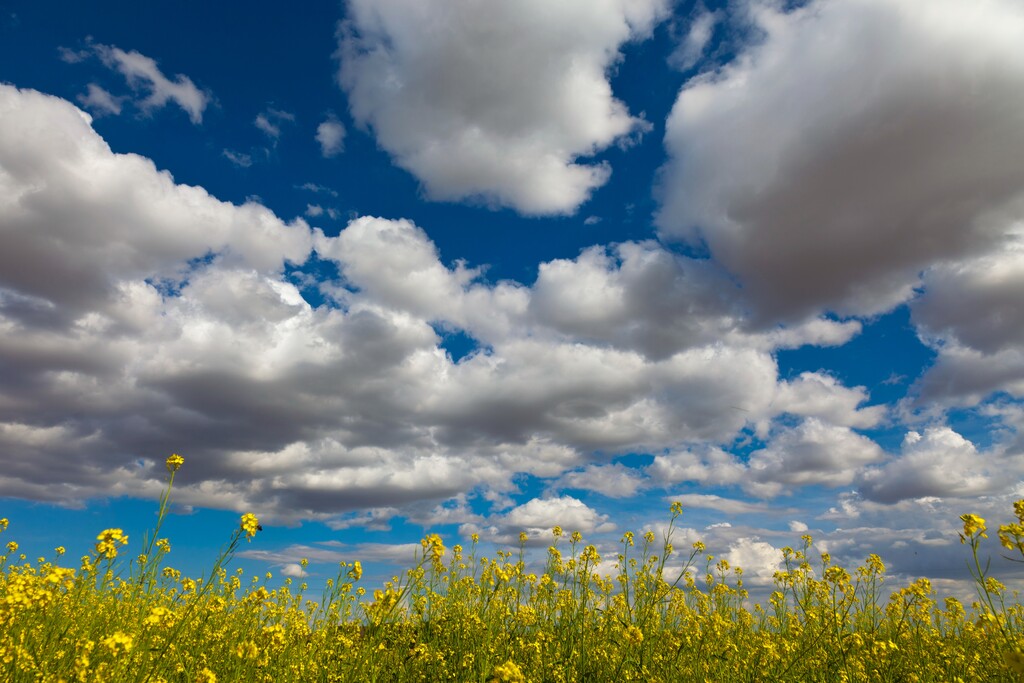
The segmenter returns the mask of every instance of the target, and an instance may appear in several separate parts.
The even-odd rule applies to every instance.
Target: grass
[[[478,556],[475,537],[470,548],[445,547],[437,535],[425,537],[415,566],[374,590],[362,588],[360,562],[343,563],[319,599],[306,596],[306,584],[269,590],[257,577],[243,587],[241,571],[227,571],[237,549],[260,530],[257,518],[245,514],[206,577],[186,578],[165,563],[171,542],[159,536],[180,456],[168,460],[169,482],[161,497],[157,525],[143,541],[142,551],[125,565],[126,538],[120,529],[105,529],[77,568],[61,566],[62,547],[53,559],[29,563],[12,540],[0,560],[0,678],[7,681],[149,682],[280,681],[555,681],[958,681],[1019,680],[1024,672],[1024,607],[989,573],[978,552],[987,532],[984,519],[964,514],[961,540],[968,549],[979,598],[968,608],[952,597],[939,601],[925,577],[894,593],[884,589],[886,567],[876,554],[851,571],[833,564],[828,554],[815,555],[809,535],[798,549],[784,548],[785,569],[775,575],[776,589],[765,604],[749,607],[741,570],[711,556],[699,541],[682,552],[672,547],[672,532],[683,508],[674,503],[666,536],[624,534],[613,576],[598,575],[599,551],[555,527],[543,572],[530,574],[524,561],[525,535],[518,550],[497,551],[495,558]],[[999,528],[1001,545],[1024,556],[1024,500],[1013,506],[1017,521]]]

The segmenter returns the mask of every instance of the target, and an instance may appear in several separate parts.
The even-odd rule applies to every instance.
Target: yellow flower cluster
[[[249,512],[242,515],[240,522],[240,527],[246,537],[247,541],[251,540],[261,528],[257,517]]]
[[[165,464],[168,471],[172,473],[178,471],[184,462],[184,458],[177,454],[173,454],[166,459]]]
[[[674,503],[667,529],[624,534],[616,555],[603,560],[597,545],[582,545],[582,535],[555,528],[543,567],[530,564],[525,546],[482,556],[476,539],[447,553],[440,535],[427,535],[415,566],[370,590],[354,585],[364,577],[359,561],[342,562],[321,597],[310,599],[287,579],[275,589],[266,578],[225,567],[242,537],[252,540],[260,526],[254,514],[244,514],[225,552],[206,578],[189,578],[162,563],[171,545],[154,533],[146,562],[114,561],[127,540],[122,529],[107,529],[98,536],[96,554],[84,556],[81,571],[45,561],[0,564],[0,679],[96,683],[126,680],[269,683],[279,681],[484,681],[488,683],[654,681],[942,681],[1015,680],[1024,675],[1024,609],[1007,586],[990,574],[981,552],[987,522],[975,514],[963,515],[961,537],[969,546],[979,599],[967,607],[954,597],[938,600],[932,582],[922,577],[894,590],[882,559],[872,553],[859,568],[844,568],[806,536],[797,548],[785,548],[773,592],[764,604],[751,604],[739,566],[708,554],[698,540],[685,553],[673,549],[672,536],[682,508]],[[1021,551],[1024,501],[1017,501],[1015,522],[1000,527],[1000,544]]]
[[[98,535],[95,549],[98,556],[107,559],[113,559],[117,557],[119,548],[128,543],[128,538],[120,528],[112,528],[105,530]]]

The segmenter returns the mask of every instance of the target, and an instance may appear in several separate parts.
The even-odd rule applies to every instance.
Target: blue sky
[[[1024,79],[1024,8],[1011,0],[878,0],[699,3],[644,0],[497,2],[387,0],[311,3],[299,14],[278,3],[34,3],[10,0],[0,16],[0,501],[14,537],[32,557],[60,544],[82,553],[102,528],[122,525],[136,544],[152,521],[169,453],[184,456],[167,530],[175,546],[171,563],[195,574],[208,565],[244,511],[258,514],[266,529],[239,559],[246,570],[296,576],[305,556],[311,581],[322,581],[340,560],[362,559],[378,578],[407,563],[420,536],[437,531],[451,544],[478,533],[485,547],[513,543],[521,530],[542,553],[553,525],[576,529],[610,556],[623,530],[663,529],[670,500],[685,504],[681,535],[744,567],[751,585],[768,586],[782,548],[806,533],[849,566],[879,552],[899,577],[932,576],[941,591],[964,592],[965,566],[955,530],[964,511],[1003,520],[1024,490]]]

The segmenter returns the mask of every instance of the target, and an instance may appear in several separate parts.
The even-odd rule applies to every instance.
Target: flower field
[[[683,550],[672,548],[672,530],[683,509],[674,503],[666,536],[624,534],[613,575],[598,575],[599,551],[555,527],[545,569],[532,574],[524,562],[524,547],[481,557],[475,545],[445,547],[438,535],[425,538],[415,566],[380,587],[363,586],[360,562],[342,563],[323,595],[311,596],[290,581],[272,591],[255,576],[249,581],[227,566],[238,549],[261,529],[256,516],[245,514],[206,577],[184,577],[167,563],[171,542],[159,536],[180,456],[167,458],[170,480],[161,498],[157,524],[133,556],[122,529],[101,531],[93,551],[74,566],[64,566],[61,547],[54,558],[29,562],[10,540],[0,561],[0,679],[7,681],[200,681],[796,681],[956,681],[1019,680],[1024,672],[1024,608],[987,569],[978,547],[987,534],[985,519],[964,514],[962,536],[978,587],[978,600],[966,607],[954,598],[938,599],[925,577],[889,594],[883,560],[872,554],[857,568],[838,567],[805,536],[799,549],[784,548],[785,565],[766,604],[749,605],[741,570],[711,556],[700,541]],[[999,528],[1001,545],[1016,553],[1024,550],[1024,500],[1014,506],[1016,521]]]

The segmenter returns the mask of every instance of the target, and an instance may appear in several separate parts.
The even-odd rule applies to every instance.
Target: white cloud
[[[668,14],[666,0],[589,0],[502,2],[425,2],[417,0],[354,0],[341,30],[339,81],[348,94],[352,115],[358,124],[371,127],[380,145],[421,181],[429,197],[440,200],[478,199],[529,214],[572,214],[610,175],[609,165],[577,163],[644,126],[612,95],[607,73],[618,58],[621,44],[649,35],[654,25]]]
[[[186,111],[194,124],[202,123],[202,115],[210,100],[210,96],[201,90],[186,76],[179,74],[172,80],[167,78],[158,67],[156,61],[135,51],[126,52],[118,47],[98,44],[92,46],[105,65],[120,72],[134,90],[145,89],[150,94],[136,104],[145,112],[161,108],[172,101]]]
[[[80,63],[86,60],[92,56],[92,51],[87,49],[81,50],[74,50],[62,46],[58,48],[58,54],[61,61],[70,64]]]
[[[318,217],[324,214],[324,209],[319,205],[311,204],[307,204],[307,207],[305,211],[305,215],[309,217]]]
[[[692,482],[715,486],[735,486],[754,496],[768,498],[791,493],[800,487],[818,485],[830,487],[846,486],[852,483],[865,466],[881,461],[884,453],[876,443],[844,426],[832,424],[815,417],[808,417],[794,427],[777,427],[766,446],[752,452],[745,463],[735,455],[713,447],[691,448],[657,456],[647,472],[651,478],[669,483]]]
[[[282,566],[281,571],[281,575],[285,577],[298,578],[302,578],[308,576],[308,574],[299,563],[289,563]]]
[[[249,168],[253,163],[251,155],[227,149],[223,149],[222,155],[226,158],[233,164],[241,168]]]
[[[329,118],[319,124],[317,128],[316,139],[320,145],[322,155],[326,158],[335,157],[343,151],[346,131],[343,125],[335,119]]]
[[[910,498],[937,497],[972,497],[994,492],[1016,483],[1024,472],[1024,462],[1019,454],[1012,458],[1002,458],[996,453],[979,453],[973,444],[948,427],[931,427],[923,435],[918,432],[909,432],[904,439],[900,455],[881,468],[870,468],[861,475],[859,491],[867,499],[887,503],[891,503]]]
[[[812,485],[834,487],[850,485],[864,466],[882,460],[883,452],[876,443],[846,427],[833,425],[812,417],[806,419],[796,427],[782,430],[774,436],[766,447],[752,453],[749,458],[749,478],[740,484],[745,490],[755,495],[769,497],[793,491],[797,487]]]
[[[719,13],[709,11],[701,3],[693,13],[687,34],[669,57],[669,64],[680,71],[686,71],[693,67],[701,58],[713,35],[714,29],[720,19]]]
[[[643,487],[648,483],[643,475],[637,469],[618,464],[611,465],[591,465],[581,470],[568,472],[563,475],[550,486],[553,490],[572,489],[577,489],[597,492],[612,498],[631,498]]]
[[[281,122],[294,122],[295,116],[288,112],[276,109],[271,107],[257,115],[254,121],[255,127],[262,131],[275,142],[281,136],[281,130],[280,126]]]
[[[652,241],[587,248],[575,260],[559,259],[541,264],[530,302],[530,313],[535,319],[567,337],[611,344],[619,348],[640,351],[650,358],[661,359],[688,348],[724,343],[732,346],[768,349],[796,347],[806,343],[833,345],[844,343],[860,331],[860,324],[812,318],[786,328],[763,332],[753,327],[745,309],[738,303],[742,291],[711,261],[681,258]]]
[[[1024,397],[1024,313],[1020,301],[1024,286],[1024,225],[1017,223],[1012,225],[998,251],[955,262],[940,263],[924,273],[924,293],[911,303],[913,319],[921,336],[938,354],[936,362],[915,385],[918,405],[936,402],[947,404],[974,404],[995,391],[1005,391],[1018,397]]]
[[[773,511],[780,512],[779,506],[756,502],[752,502],[710,494],[684,494],[671,496],[671,500],[680,502],[686,509],[692,508],[713,509],[730,515],[749,514],[766,514]]]
[[[1024,7],[1010,0],[990,0],[965,5],[957,0],[936,0],[925,5],[907,0],[852,0],[848,2],[813,2],[785,14],[765,3],[753,3],[752,16],[764,36],[722,70],[694,78],[683,87],[667,123],[666,145],[672,159],[665,172],[659,224],[664,237],[705,240],[715,258],[742,280],[746,294],[764,319],[795,319],[825,308],[854,315],[881,312],[911,297],[919,272],[938,262],[998,249],[1005,226],[1003,213],[1024,199],[1023,143],[1017,113],[1024,108],[1024,55],[1017,47],[1024,28]]]
[[[748,475],[746,466],[735,456],[717,447],[706,446],[690,448],[655,457],[654,462],[647,469],[648,476],[667,483],[694,482],[709,485],[737,485],[746,480]]]
[[[848,388],[843,386],[834,377],[814,372],[805,372],[793,381],[780,383],[777,397],[773,405],[778,411],[809,417],[817,417],[835,425],[858,428],[868,428],[876,426],[884,416],[886,409],[884,405],[860,407],[869,398],[865,387]]]
[[[337,197],[338,195],[337,191],[325,186],[310,182],[308,182],[296,187],[296,188],[316,193],[325,193],[331,196]]]
[[[87,87],[87,94],[79,95],[77,99],[80,103],[97,113],[98,115],[109,114],[117,115],[121,113],[122,107],[122,102],[127,98],[119,97],[115,97],[107,91],[94,83],[90,83]]]
[[[459,531],[464,536],[478,532],[482,537],[500,544],[518,544],[519,533],[526,533],[533,544],[550,544],[553,526],[561,526],[566,536],[577,530],[583,534],[610,532],[617,527],[608,520],[608,516],[599,513],[574,497],[563,496],[551,498],[534,498],[523,504],[515,507],[501,515],[493,515],[487,520],[489,526],[480,526],[476,524],[464,524]]]
[[[722,556],[733,567],[739,567],[743,569],[743,581],[753,586],[774,586],[774,574],[782,569],[783,556],[781,550],[768,543],[755,538],[741,538],[736,540]]]
[[[182,186],[141,156],[113,153],[91,127],[89,116],[61,99],[0,85],[0,337],[0,363],[8,369],[0,394],[0,494],[72,502],[94,495],[158,495],[162,458],[177,451],[188,459],[176,495],[182,504],[260,511],[261,517],[345,524],[358,511],[402,511],[426,520],[437,503],[477,494],[497,509],[517,493],[518,473],[614,495],[641,489],[641,476],[594,462],[623,453],[664,453],[646,473],[660,483],[686,480],[743,485],[750,469],[706,443],[730,443],[745,427],[765,427],[782,412],[813,414],[842,426],[870,423],[871,409],[859,408],[864,394],[816,376],[780,385],[772,335],[745,330],[742,313],[713,295],[717,274],[668,254],[652,243],[630,244],[543,265],[537,283],[485,282],[480,268],[442,262],[435,243],[411,221],[366,217],[353,220],[335,237],[327,237],[300,219],[286,224],[262,205],[222,203],[197,187]],[[312,283],[302,266],[315,246],[320,258],[335,263],[342,278],[321,288],[338,306],[311,307],[283,270],[292,263],[297,281]],[[457,362],[442,348],[438,329],[461,330],[480,347]],[[560,312],[563,292],[584,275],[595,291],[593,302],[581,296],[579,310]],[[846,482],[854,460],[839,449],[841,476],[794,461],[816,483]],[[607,521],[562,497],[568,522],[599,530]],[[507,524],[524,524],[533,509],[552,510],[550,501],[510,513]],[[791,489],[802,482],[781,465],[770,477]],[[828,432],[855,442],[842,427],[821,423],[820,431]],[[661,320],[670,315],[691,317],[679,330]],[[662,325],[664,341],[647,344]],[[486,523],[452,512],[470,525]],[[623,320],[635,330],[621,335]]]

